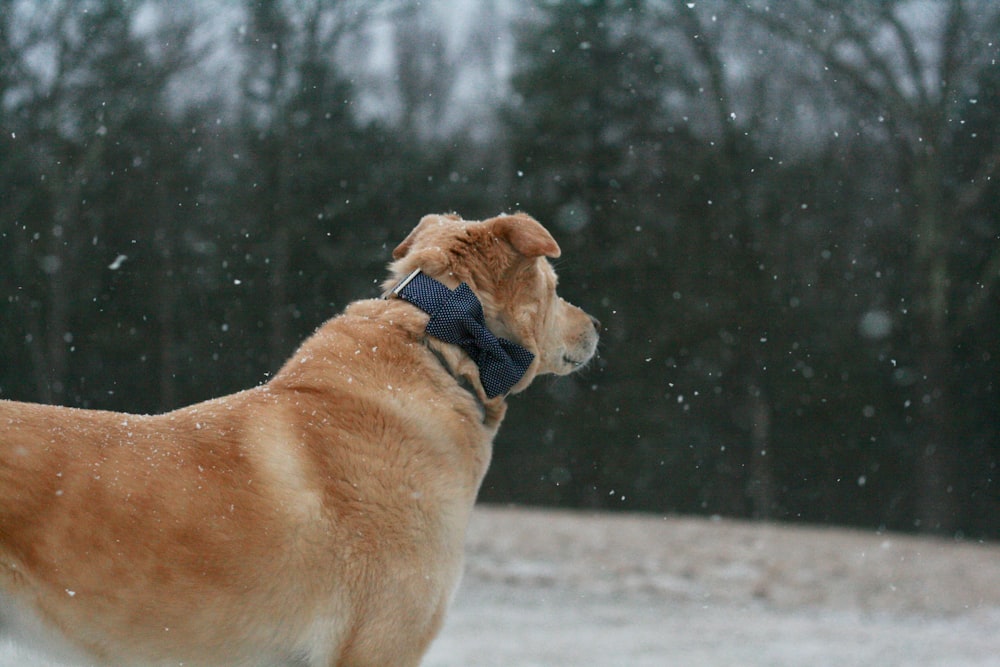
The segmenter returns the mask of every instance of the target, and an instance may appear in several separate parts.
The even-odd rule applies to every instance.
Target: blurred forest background
[[[375,296],[392,249],[425,212],[455,211],[471,219],[522,208],[548,225],[562,244],[561,290],[605,323],[599,359],[575,377],[540,382],[514,401],[480,497],[492,501],[832,523],[992,539],[1000,537],[1000,8],[994,0],[765,1],[267,0],[0,0],[0,397],[135,412],[162,411],[264,382],[307,334],[353,299]]]

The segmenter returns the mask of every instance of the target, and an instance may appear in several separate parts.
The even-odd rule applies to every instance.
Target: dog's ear
[[[547,257],[556,258],[560,256],[561,252],[560,248],[550,233],[537,221],[529,215],[520,212],[515,214],[500,216],[484,222],[491,226],[492,231],[497,237],[505,239],[520,253],[527,258]]]
[[[420,232],[431,226],[445,224],[450,221],[460,220],[460,217],[454,214],[429,214],[422,217],[419,223],[393,251],[392,255],[393,259],[399,260],[408,254]]]

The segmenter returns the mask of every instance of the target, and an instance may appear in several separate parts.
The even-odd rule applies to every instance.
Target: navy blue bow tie
[[[508,340],[496,336],[486,327],[481,303],[466,283],[462,283],[453,291],[441,283],[423,273],[418,269],[402,280],[391,292],[432,315],[424,331],[445,342],[458,345],[474,360],[479,368],[481,382],[488,398],[492,398],[506,393],[523,377],[535,356],[526,349]]]

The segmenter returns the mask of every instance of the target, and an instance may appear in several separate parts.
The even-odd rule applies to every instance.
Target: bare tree
[[[263,179],[256,195],[261,205],[254,212],[256,225],[266,237],[266,251],[269,270],[269,357],[272,368],[287,356],[291,342],[288,328],[294,306],[289,294],[294,240],[319,213],[301,210],[306,202],[294,192],[296,182],[315,176],[302,158],[302,152],[332,136],[329,123],[323,134],[306,135],[326,117],[341,125],[331,130],[334,134],[353,124],[349,86],[339,70],[338,57],[348,38],[354,36],[369,18],[373,3],[314,0],[304,4],[274,0],[249,0],[247,4],[248,26],[242,40],[247,56],[242,88],[245,98],[244,121]]]
[[[892,152],[887,162],[902,175],[912,228],[908,273],[912,286],[913,339],[921,379],[920,416],[914,464],[919,487],[918,525],[925,530],[952,532],[957,522],[955,495],[961,486],[955,474],[961,445],[954,423],[956,399],[952,389],[953,354],[960,333],[997,289],[1000,243],[988,250],[974,295],[957,290],[953,249],[971,209],[980,202],[1000,161],[998,153],[983,155],[974,178],[957,183],[951,172],[955,163],[954,145],[961,105],[975,95],[978,74],[997,59],[1000,12],[993,3],[970,0],[941,0],[926,3],[801,0],[770,7],[752,2],[745,11],[777,37],[800,46],[822,63],[827,75],[816,83],[840,94],[842,103],[869,131],[878,133]]]
[[[34,183],[18,183],[27,175],[14,173],[1,209],[4,219],[24,220],[15,240],[25,256],[34,256],[42,288],[22,313],[32,341],[31,354],[40,399],[50,402],[66,402],[74,337],[73,327],[81,302],[96,289],[100,279],[85,265],[89,253],[115,213],[93,202],[111,187],[107,175],[117,167],[109,164],[109,146],[120,144],[124,128],[150,108],[161,108],[160,97],[172,78],[198,56],[187,48],[193,22],[181,16],[159,24],[153,39],[135,33],[136,7],[110,1],[94,2],[83,8],[76,2],[60,1],[37,6],[32,3],[11,3],[0,15],[0,42],[3,55],[0,97],[6,101],[2,119],[13,141],[4,159],[33,175]]]

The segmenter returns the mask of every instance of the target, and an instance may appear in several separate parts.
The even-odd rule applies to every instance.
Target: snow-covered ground
[[[1000,665],[1000,545],[982,545],[854,531],[628,515],[607,515],[479,507],[469,529],[467,573],[444,628],[423,667],[520,667],[770,666],[971,666]]]
[[[424,667],[509,667],[796,666],[1000,666],[1000,544],[984,545],[863,532],[722,521],[478,507],[470,525],[466,574],[443,631],[424,662]],[[21,647],[0,643],[0,667],[53,666]]]

